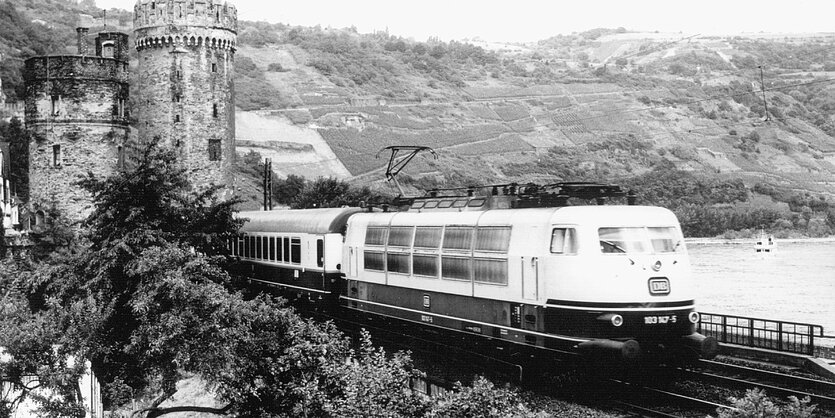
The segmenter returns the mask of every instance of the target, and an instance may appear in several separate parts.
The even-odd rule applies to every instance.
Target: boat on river
[[[757,253],[768,253],[773,252],[776,247],[776,242],[773,235],[767,234],[762,230],[761,230],[755,244],[755,249]]]

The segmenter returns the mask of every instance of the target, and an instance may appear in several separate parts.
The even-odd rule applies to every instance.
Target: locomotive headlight
[[[662,264],[660,260],[658,260],[652,265],[652,269],[657,272],[662,268]]]
[[[691,323],[696,324],[698,323],[700,319],[700,315],[699,313],[694,311],[689,313],[688,318]]]
[[[611,324],[616,327],[620,327],[623,323],[624,321],[622,316],[618,314],[616,314],[611,317]]]

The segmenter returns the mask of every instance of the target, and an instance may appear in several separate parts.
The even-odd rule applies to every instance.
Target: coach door
[[[528,257],[522,256],[521,261],[522,287],[522,297],[526,300],[536,300],[538,297],[538,269],[539,261],[538,257]]]

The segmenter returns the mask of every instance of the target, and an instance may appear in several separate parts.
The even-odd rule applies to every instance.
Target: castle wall
[[[136,91],[138,95],[136,112],[139,141],[149,141],[156,137],[164,144],[177,150],[181,161],[188,169],[192,183],[200,189],[212,184],[227,186],[230,191],[234,183],[235,125],[233,72],[237,25],[236,9],[229,4],[187,0],[162,2],[140,0],[135,7],[135,43],[139,56]]]

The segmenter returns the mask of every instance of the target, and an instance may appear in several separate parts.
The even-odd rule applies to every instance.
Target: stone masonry
[[[95,41],[95,55],[90,55],[87,30],[81,27],[78,31],[78,55],[40,56],[26,60],[24,76],[26,85],[25,120],[34,137],[30,144],[29,176],[30,180],[30,205],[33,211],[40,211],[53,205],[71,220],[81,220],[93,209],[90,196],[73,183],[90,171],[101,179],[113,173],[124,161],[124,148],[129,138],[129,121],[126,106],[129,97],[128,38],[126,34],[115,32],[100,33]]]
[[[212,184],[226,186],[226,195],[231,193],[234,182],[233,168],[235,155],[235,123],[233,74],[237,27],[237,14],[235,6],[216,0],[140,0],[135,4],[134,23],[135,45],[138,52],[138,72],[134,89],[136,96],[137,142],[134,147],[158,137],[160,142],[177,150],[180,160],[188,170],[192,184],[201,189]]]

